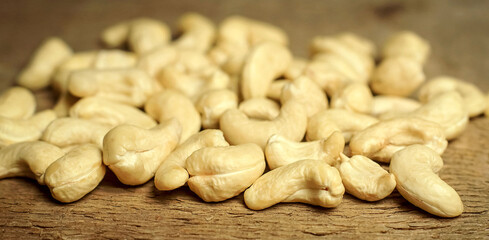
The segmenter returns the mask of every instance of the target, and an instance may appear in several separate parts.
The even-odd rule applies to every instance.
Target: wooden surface
[[[152,182],[136,187],[123,186],[110,171],[98,188],[78,202],[70,204],[61,204],[51,198],[48,187],[38,185],[34,180],[20,178],[0,180],[0,239],[51,238],[81,239],[94,238],[218,238],[313,238],[317,237],[344,238],[414,238],[489,239],[489,119],[478,117],[472,120],[464,134],[450,143],[443,157],[445,166],[439,175],[460,194],[465,207],[464,213],[459,217],[452,219],[437,218],[418,209],[405,200],[396,192],[382,201],[369,203],[354,198],[346,194],[343,202],[338,208],[328,209],[301,204],[280,204],[262,211],[253,211],[245,208],[242,195],[221,203],[204,203],[187,188],[166,192],[157,191]],[[489,89],[489,1],[349,1],[239,1],[55,1],[27,1],[9,0],[0,2],[0,90],[13,84],[15,76],[28,59],[29,55],[46,36],[56,35],[62,37],[77,51],[97,48],[99,32],[106,26],[131,17],[146,16],[158,18],[173,26],[178,16],[187,11],[198,11],[218,21],[231,14],[240,14],[275,24],[288,31],[291,41],[291,48],[296,55],[307,56],[307,43],[314,36],[349,30],[369,38],[380,44],[390,34],[398,30],[407,29],[415,31],[430,41],[433,51],[426,69],[427,77],[444,74],[462,78],[477,85],[486,93]],[[40,101],[40,109],[48,107],[50,95],[45,91],[37,94]]]

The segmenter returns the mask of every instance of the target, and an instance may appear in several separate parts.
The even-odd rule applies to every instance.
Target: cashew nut
[[[344,72],[351,71],[348,69],[342,69],[347,67],[348,62],[344,62],[340,57],[338,61],[332,61],[335,65],[327,61],[319,60],[311,61],[306,67],[304,71],[304,75],[308,77],[318,84],[327,94],[329,96],[333,95],[346,84],[352,81]],[[330,56],[338,58],[337,56],[332,55]]]
[[[0,179],[12,177],[29,177],[37,180],[39,184],[44,185],[45,172],[49,165],[64,155],[61,149],[51,144],[39,141],[34,141],[32,142],[22,142],[10,145],[1,149],[0,150]]]
[[[44,111],[37,113],[28,119],[13,119],[2,117],[0,117],[0,148],[4,147],[11,144],[19,142],[32,141],[39,140],[43,132],[50,123],[57,118],[56,113],[51,110],[44,110]]]
[[[200,52],[205,52],[209,49],[213,42],[216,36],[216,29],[214,25],[211,20],[197,13],[185,13],[178,21],[178,28],[184,34],[178,38],[174,43],[175,46],[180,49],[185,49],[194,50]]]
[[[273,134],[268,141],[265,150],[265,154],[268,165],[271,170],[300,160],[307,159],[320,160],[329,164],[329,165],[333,165],[340,159],[340,153],[342,153],[345,145],[344,139],[340,132],[334,132],[328,138],[310,142],[297,142],[289,140],[279,135]]]
[[[70,110],[70,117],[79,118],[90,120],[104,124],[107,124],[111,126],[116,126],[124,123],[127,124],[132,124],[147,129],[156,125],[156,122],[148,115],[137,108],[98,97],[87,97],[78,101]]]
[[[328,108],[328,101],[325,93],[317,84],[307,77],[302,76],[289,82],[284,85],[281,95],[280,100],[282,104],[290,100],[294,100],[298,102],[303,104],[304,108],[305,108],[307,117],[310,117],[319,112]]]
[[[336,207],[341,203],[345,190],[339,173],[337,169],[328,165],[326,162],[315,160],[301,160],[275,169],[268,172],[256,180],[250,188],[245,191],[244,196],[245,203],[250,209],[257,210],[261,210],[267,208],[280,202],[299,202],[322,206],[323,207]]]
[[[103,161],[115,174],[122,183],[129,185],[137,185],[145,183],[152,178],[160,165],[170,153],[178,144],[182,129],[177,119],[171,119],[163,122],[151,129],[147,130],[131,125],[119,125],[108,132],[103,139]]]
[[[159,167],[155,175],[154,182],[157,189],[164,191],[172,190],[183,186],[187,181],[189,177],[186,167],[186,162],[188,157],[197,150],[205,147],[220,146],[229,146],[229,145],[224,138],[223,133],[219,130],[207,129],[193,135],[180,145],[171,153],[168,156]]]
[[[433,98],[442,93],[455,90],[462,96],[466,108],[470,117],[474,117],[479,115],[484,112],[487,105],[486,101],[485,96],[475,85],[455,78],[444,76],[440,76],[442,77],[437,77],[431,80],[422,86],[418,93],[420,101],[425,103],[431,101],[429,100]]]
[[[182,133],[180,139],[180,143],[182,143],[195,133],[199,132],[201,125],[201,120],[200,115],[191,101],[187,97],[175,90],[168,89],[154,95],[146,102],[144,109],[153,118],[160,122],[173,118],[176,118],[180,122],[182,129]]]
[[[390,174],[385,170],[381,166],[365,156],[357,155],[350,158],[341,153],[341,162],[337,168],[341,176],[343,183],[347,192],[362,200],[371,201],[377,201],[383,199],[392,193],[392,192],[396,186],[396,183],[394,175]]]
[[[397,189],[403,197],[416,206],[432,214],[442,217],[456,217],[463,213],[463,204],[459,196],[455,190],[440,178],[437,174],[443,166],[443,161],[436,151],[422,145],[412,145],[396,153],[392,158],[390,165],[390,172],[395,176],[397,184]]]
[[[86,144],[75,148],[54,162],[46,169],[45,176],[45,183],[49,188],[53,197],[61,202],[67,203],[77,201],[97,187],[104,177],[105,175],[106,169],[102,162],[102,152],[98,147],[92,144]]]
[[[225,137],[228,142],[234,145],[246,143],[255,143],[264,149],[269,138],[274,134],[279,134],[293,141],[301,141],[305,133],[307,122],[307,117],[303,105],[294,101],[289,101],[282,106],[278,117],[270,121],[266,121],[251,119],[242,112],[237,109],[232,109],[228,110],[221,116],[220,123],[220,127],[223,132]]]
[[[349,142],[353,134],[366,128],[378,122],[376,118],[370,116],[341,109],[330,109],[320,112],[309,118],[306,134],[306,140],[311,141],[327,138],[335,131],[340,131],[343,135],[345,142]]]
[[[420,64],[424,64],[430,52],[430,46],[428,42],[413,32],[407,31],[402,31],[393,35],[387,40],[382,49],[382,58],[405,57],[410,58]]]
[[[340,108],[348,110],[353,112],[367,114],[371,112],[373,96],[368,86],[364,84],[360,83],[350,83],[332,95],[331,102],[331,108]]]
[[[84,119],[75,118],[71,118],[60,118],[51,122],[44,131],[41,138],[42,140],[62,148],[70,146],[88,143],[96,144],[101,150],[103,146],[103,139],[105,135],[112,127],[112,126]]]
[[[430,121],[438,123],[444,129],[446,138],[449,140],[453,139],[461,135],[468,124],[469,119],[466,107],[464,105],[465,102],[458,92],[454,91],[450,91],[438,95],[422,106],[413,112],[409,113],[409,115],[421,118]]]
[[[256,98],[261,97],[266,97],[268,89],[273,80],[282,75],[290,64],[292,60],[292,56],[289,50],[285,46],[270,42],[265,42],[254,47],[246,59],[243,68],[241,83],[241,90],[244,99]]]
[[[241,193],[263,174],[266,166],[263,151],[258,145],[250,143],[236,146],[206,147],[196,151],[187,159],[186,166],[188,172],[190,176],[188,183],[190,189],[206,202],[216,202],[225,200],[233,197]]]
[[[374,160],[382,162],[390,162],[392,155],[396,152],[410,145],[417,144],[422,144],[432,149],[441,155],[447,147],[447,141],[443,130],[439,124],[419,118],[413,117],[405,117],[401,118],[396,118],[389,120],[381,121],[353,135],[349,145],[353,155],[362,155]]]
[[[175,62],[178,56],[178,52],[176,48],[170,46],[164,45],[146,53],[140,56],[138,60],[137,67],[143,70],[148,73],[151,77],[155,77],[163,68]]]
[[[385,59],[377,66],[372,75],[370,85],[373,92],[379,94],[399,96],[403,97],[411,95],[425,80],[425,76],[421,64],[410,58],[400,56],[398,57],[393,57]]]
[[[196,103],[196,108],[201,115],[203,129],[214,128],[219,128],[219,120],[222,115],[226,110],[231,109],[237,108],[238,102],[238,98],[236,94],[232,91],[228,89],[217,89],[208,91],[203,94]]]
[[[146,18],[140,18],[129,21],[120,23],[110,27],[103,31],[102,36],[102,40],[108,47],[120,47],[127,41],[132,50],[138,54],[142,54],[151,50],[160,45],[166,44],[170,39],[171,34],[167,25],[157,20]]]
[[[238,109],[250,118],[266,120],[272,120],[276,118],[280,113],[280,105],[276,102],[272,100],[265,98],[253,98],[244,101],[240,103]]]
[[[26,119],[32,116],[36,109],[36,101],[35,97],[31,91],[22,87],[11,87],[1,93],[0,98],[0,117],[3,117],[13,119]]]
[[[395,96],[381,95],[373,97],[372,104],[372,108],[370,114],[376,117],[380,117],[386,114],[390,115],[391,114],[396,114],[408,113],[417,109],[422,105],[418,101],[408,98],[401,97]]]
[[[126,68],[135,67],[137,60],[136,55],[133,53],[115,49],[111,50],[102,50],[97,52],[94,60],[91,66],[96,69],[109,69],[122,68]]]
[[[376,53],[376,47],[373,42],[367,39],[350,32],[345,32],[339,34],[335,36],[337,40],[338,40],[357,52],[361,53],[364,55],[374,57]]]
[[[47,39],[40,45],[31,58],[29,63],[22,71],[19,75],[17,81],[18,84],[31,90],[37,90],[46,87],[50,84],[53,73],[60,64],[72,54],[72,49],[61,39],[56,37],[52,37]]]
[[[129,68],[125,69],[103,70],[82,70],[72,73],[69,80],[68,88],[71,94],[75,96],[81,97],[96,96],[110,100],[127,104],[138,107],[142,106],[150,96],[161,89],[154,79],[153,79],[143,71],[135,68]]]

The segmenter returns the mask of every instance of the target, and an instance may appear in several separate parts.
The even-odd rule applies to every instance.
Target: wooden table
[[[372,203],[364,202],[346,194],[341,205],[331,210],[302,204],[280,204],[262,211],[253,211],[246,208],[241,195],[221,203],[204,203],[186,187],[170,192],[157,192],[152,181],[137,187],[123,186],[110,171],[98,188],[78,202],[64,205],[52,199],[48,189],[29,179],[0,179],[0,239],[51,238],[83,239],[92,238],[206,238],[310,238],[319,237],[342,238],[444,238],[489,239],[489,120],[481,116],[472,119],[464,134],[450,143],[443,157],[446,164],[439,175],[459,193],[464,203],[465,211],[460,217],[449,219],[435,217],[420,210],[405,200],[396,192],[384,200]],[[138,16],[156,17],[175,27],[176,20],[183,12],[196,11],[218,21],[232,14],[240,14],[280,26],[290,34],[292,52],[300,56],[307,56],[307,43],[313,36],[337,33],[341,31],[352,31],[381,44],[389,34],[402,29],[411,29],[430,41],[433,51],[425,71],[429,78],[441,74],[455,76],[476,84],[486,93],[489,89],[489,1],[303,1],[299,0],[287,1],[220,1],[216,0],[208,1],[30,1],[9,0],[0,2],[0,90],[13,84],[15,76],[27,61],[30,54],[45,37],[56,35],[64,39],[77,51],[99,48],[98,37],[103,28],[119,21]],[[39,110],[50,106],[52,101],[46,91],[38,92]]]

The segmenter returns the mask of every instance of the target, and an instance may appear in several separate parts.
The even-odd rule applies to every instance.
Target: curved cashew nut
[[[250,143],[236,146],[214,147],[205,147],[194,152],[187,160],[186,167],[190,176],[188,183],[190,189],[206,202],[212,202],[223,201],[238,195],[251,185],[257,179],[263,174],[266,166],[263,151],[258,145]]]
[[[0,148],[18,142],[33,141],[37,140],[41,137],[43,132],[50,123],[57,118],[56,113],[51,110],[44,110],[44,111],[37,113],[28,119],[13,119],[2,117],[0,117]]]
[[[382,48],[382,52],[381,53],[383,58],[402,57],[407,57],[412,59],[420,64],[424,64],[430,52],[430,46],[428,42],[413,32],[407,31],[401,31],[391,36],[386,42]]]
[[[442,93],[455,90],[462,96],[466,108],[470,117],[474,117],[479,115],[484,112],[487,105],[486,101],[485,96],[475,85],[455,78],[445,76],[441,76],[433,79],[429,81],[420,88],[418,95],[420,101],[425,103],[430,101],[433,98]]]
[[[345,144],[344,138],[340,132],[334,132],[328,138],[310,142],[297,142],[289,140],[279,135],[273,134],[268,141],[265,150],[265,154],[268,165],[271,170],[300,160],[307,159],[320,160],[329,164],[330,165],[334,165],[339,160],[340,155],[343,151]]]
[[[304,108],[305,108],[307,117],[310,117],[319,112],[328,108],[328,101],[325,93],[317,84],[307,77],[302,76],[289,82],[284,85],[281,95],[280,100],[282,104],[292,99],[298,102],[303,104]]]
[[[48,143],[37,141],[31,142],[22,142],[10,145],[1,149],[0,150],[0,179],[12,177],[28,177],[36,179],[40,185],[44,185],[44,181],[46,169],[55,161],[64,155],[63,151],[57,147]]]
[[[149,51],[160,45],[166,44],[170,39],[171,34],[167,25],[162,22],[153,19],[145,18],[138,18],[130,21],[119,23],[104,30],[101,37],[103,42],[110,47],[120,47],[127,41],[132,50],[138,54],[141,54]]]
[[[392,158],[390,165],[390,172],[395,176],[397,183],[397,189],[403,197],[416,206],[432,214],[442,217],[456,217],[463,213],[463,204],[459,196],[456,191],[440,178],[437,174],[443,165],[443,160],[438,154],[431,149],[422,145],[412,145],[396,153]]]
[[[182,93],[193,101],[197,101],[201,95],[208,91],[216,89],[225,89],[229,85],[230,79],[228,75],[216,67],[210,67],[196,73],[186,73],[180,69],[171,66],[163,69],[158,76],[159,83],[166,89],[172,89],[177,90]]]
[[[272,100],[265,98],[253,98],[241,102],[238,109],[249,117],[255,119],[272,120],[276,118],[280,113],[280,105],[276,102]]]
[[[397,118],[389,120],[381,121],[353,135],[349,145],[353,155],[362,155],[371,159],[383,162],[390,162],[392,155],[396,152],[412,144],[422,144],[432,149],[441,155],[447,147],[447,142],[443,130],[439,124],[414,117],[406,117],[402,118]]]
[[[404,57],[391,57],[383,60],[372,73],[370,85],[373,92],[378,94],[400,96],[405,97],[411,95],[425,80],[425,76],[423,72],[422,65],[410,58]]]
[[[151,116],[161,122],[175,117],[180,122],[182,129],[182,133],[180,139],[180,143],[182,143],[195,133],[199,132],[201,125],[200,115],[191,101],[187,97],[175,90],[169,89],[154,95],[145,103],[145,111]]]
[[[61,39],[56,37],[52,37],[47,39],[40,45],[31,58],[29,63],[22,71],[19,75],[17,81],[18,84],[31,90],[37,90],[46,87],[50,84],[51,78],[57,67],[66,59],[72,55],[72,49]]]
[[[311,141],[327,138],[335,131],[340,131],[343,135],[345,142],[349,142],[351,138],[355,133],[364,129],[378,122],[376,118],[370,116],[341,109],[330,109],[320,112],[309,118],[306,133],[306,140]]]
[[[147,114],[136,108],[125,104],[115,102],[98,97],[87,97],[78,101],[70,110],[70,117],[79,118],[90,120],[104,124],[107,124],[111,126],[116,126],[124,123],[127,124],[132,124],[144,128],[150,128],[156,125],[156,122],[149,116]]]
[[[193,135],[180,145],[171,153],[168,156],[159,167],[155,175],[154,181],[157,189],[164,191],[172,190],[183,186],[187,181],[189,177],[186,167],[186,161],[191,154],[197,150],[205,147],[220,146],[229,146],[229,145],[224,138],[223,133],[219,130],[207,129]]]
[[[350,83],[343,88],[339,91],[332,95],[331,102],[331,108],[342,108],[354,112],[367,114],[371,112],[373,95],[368,86],[364,84],[360,83]]]
[[[178,28],[184,34],[178,38],[174,43],[175,46],[180,49],[187,49],[196,51],[201,52],[205,52],[209,49],[213,42],[216,36],[216,28],[211,20],[197,13],[185,13],[178,21]]]
[[[101,150],[103,146],[103,139],[105,135],[112,127],[112,126],[84,119],[75,118],[71,118],[60,118],[51,122],[44,131],[41,138],[42,140],[62,148],[75,145],[90,143],[97,145]]]
[[[110,100],[123,103],[138,107],[142,106],[151,95],[160,90],[159,86],[154,79],[153,79],[142,70],[128,68],[126,69],[104,70],[82,70],[72,73],[69,80],[68,88],[71,94],[78,97],[96,96]]]
[[[364,156],[358,155],[349,158],[343,154],[341,154],[341,162],[337,168],[341,176],[343,183],[347,192],[362,200],[371,201],[377,201],[383,199],[392,193],[392,192],[396,186],[396,183],[394,175],[390,174],[375,162]]]
[[[243,69],[241,83],[241,90],[244,99],[256,98],[261,97],[266,97],[268,89],[273,80],[282,75],[290,64],[292,60],[292,56],[289,50],[285,46],[270,42],[265,42],[254,47],[246,59]]]
[[[408,113],[413,111],[417,109],[421,106],[420,102],[409,98],[395,96],[381,95],[373,97],[372,104],[372,109],[370,114],[376,117],[380,117],[384,115]]]
[[[128,185],[137,185],[145,183],[152,178],[160,165],[170,153],[178,144],[182,129],[177,119],[170,119],[149,130],[144,129],[131,125],[119,125],[108,132],[103,139],[103,161],[116,175],[121,182]]]
[[[266,97],[277,101],[280,101],[280,98],[282,94],[282,90],[284,86],[285,85],[291,81],[287,79],[278,79],[280,80],[276,80],[271,83],[267,92],[267,93]]]
[[[337,207],[341,202],[345,191],[339,172],[333,167],[329,166],[326,162],[315,160],[301,160],[282,167],[277,168],[265,174],[256,180],[250,188],[245,191],[244,196],[245,203],[250,209],[257,210],[261,210],[267,208],[280,202],[299,202],[326,207]]]
[[[237,108],[238,104],[238,98],[236,94],[232,91],[228,89],[218,89],[205,92],[199,99],[196,103],[196,108],[201,115],[203,129],[214,128],[219,128],[219,120],[222,115],[226,110],[231,109]]]
[[[264,149],[269,138],[274,134],[279,134],[293,141],[301,141],[304,135],[307,124],[307,117],[303,105],[294,101],[289,101],[282,106],[279,116],[273,120],[269,121],[256,120],[251,119],[239,110],[235,109],[231,109],[227,111],[221,116],[220,123],[220,127],[227,141],[234,145],[246,143],[255,143]]]
[[[85,144],[73,149],[50,165],[47,169],[45,175],[45,183],[49,188],[53,197],[61,202],[67,203],[77,201],[96,188],[105,176],[106,169],[102,162],[102,152],[98,147],[92,144]]]
[[[451,140],[461,135],[468,124],[469,118],[467,110],[464,104],[464,100],[457,91],[450,91],[441,94],[435,97],[415,111],[408,114],[410,116],[418,117],[426,120],[438,123],[444,129],[447,140]]]
[[[0,117],[3,117],[13,119],[25,119],[29,118],[33,115],[35,111],[37,106],[35,97],[32,92],[25,88],[21,87],[11,87],[1,93],[0,98]]]

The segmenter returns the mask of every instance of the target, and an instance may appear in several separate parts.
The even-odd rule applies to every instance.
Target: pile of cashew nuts
[[[156,19],[140,18],[126,21],[106,28],[100,37],[105,49],[75,53],[63,40],[56,37],[48,38],[36,50],[27,66],[18,74],[17,85],[0,94],[0,178],[29,177],[48,187],[56,200],[67,203],[77,201],[96,188],[103,179],[108,167],[124,185],[140,185],[154,179],[154,186],[162,192],[186,186],[206,202],[223,201],[243,193],[246,206],[254,210],[261,210],[282,202],[299,202],[330,208],[340,205],[345,192],[365,201],[378,201],[390,195],[395,188],[407,201],[432,214],[443,217],[455,217],[463,213],[463,204],[457,192],[437,175],[443,164],[442,155],[449,142],[462,134],[470,118],[489,113],[489,98],[474,85],[453,77],[441,76],[427,81],[423,69],[431,51],[428,42],[412,32],[402,31],[391,36],[378,51],[371,41],[351,33],[315,37],[310,44],[310,59],[295,57],[288,48],[288,38],[285,32],[276,26],[239,16],[228,17],[217,26],[207,18],[195,13],[187,13],[178,20],[178,33],[173,35],[166,24]],[[33,91],[51,87],[59,96],[53,108],[37,112]]]

